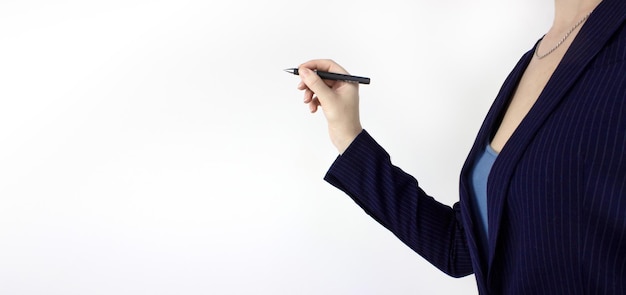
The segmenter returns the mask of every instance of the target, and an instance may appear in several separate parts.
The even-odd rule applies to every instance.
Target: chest
[[[534,57],[531,61],[520,80],[519,83],[512,96],[503,118],[498,128],[496,133],[491,142],[491,146],[495,151],[500,152],[510,137],[535,103],[557,67],[560,57],[556,56],[546,60],[540,60]]]

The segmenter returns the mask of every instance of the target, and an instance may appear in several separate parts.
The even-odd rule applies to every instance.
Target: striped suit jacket
[[[477,157],[497,128],[514,90],[533,54],[533,49],[524,55],[504,83],[481,127],[460,175],[460,200],[452,207],[441,204],[425,193],[415,179],[391,163],[389,155],[366,131],[362,132],[344,153],[335,160],[325,177],[328,182],[345,192],[370,215],[410,247],[437,267],[451,276],[458,277],[474,273],[480,294],[626,294],[626,0],[604,0],[587,20],[536,102],[499,154],[488,179],[488,254],[485,258],[479,249],[478,225],[471,212],[469,171]]]

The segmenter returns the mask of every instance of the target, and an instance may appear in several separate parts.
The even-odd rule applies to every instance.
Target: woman
[[[315,113],[320,105],[327,119],[330,138],[340,154],[325,177],[328,182],[345,192],[370,215],[418,253],[447,274],[459,277],[475,273],[480,294],[626,294],[626,61],[626,0],[556,0],[554,25],[531,51],[524,55],[506,80],[485,119],[461,172],[460,201],[451,208],[439,203],[422,191],[415,179],[390,163],[389,156],[360,125],[358,106],[358,86],[352,83],[323,81],[312,70],[347,73],[340,65],[328,60],[314,60],[298,67],[302,81],[297,88],[304,91],[304,100]]]

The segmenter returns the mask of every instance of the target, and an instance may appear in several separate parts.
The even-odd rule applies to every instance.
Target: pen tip
[[[283,71],[293,74],[298,70],[295,68],[287,68],[289,69],[286,69]]]

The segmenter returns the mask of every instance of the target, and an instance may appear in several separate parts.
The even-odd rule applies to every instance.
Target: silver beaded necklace
[[[546,53],[542,55],[538,54],[538,49],[540,45],[543,40],[541,40],[539,44],[538,43],[535,49],[535,54],[538,59],[541,59],[551,54],[552,53],[562,45],[567,38],[571,35],[574,30],[587,20],[588,16],[589,17],[591,13],[590,11],[589,13],[576,23],[554,47]]]

